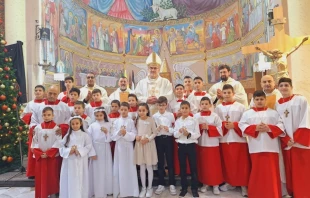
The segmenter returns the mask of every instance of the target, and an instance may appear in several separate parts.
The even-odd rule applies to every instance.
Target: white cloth
[[[93,146],[95,149],[97,157],[97,160],[90,160],[89,171],[89,193],[90,197],[94,196],[95,197],[107,197],[107,195],[113,193],[113,175],[112,156],[110,144],[111,140],[111,126],[110,122],[106,122],[104,121],[100,122],[96,121],[90,125],[88,131],[92,139]],[[108,133],[106,134],[101,130],[101,126],[107,129]]]
[[[284,131],[284,126],[282,120],[279,115],[277,111],[268,108],[266,111],[256,111],[252,109],[249,110],[245,112],[244,113],[241,119],[238,124],[244,136],[248,138],[249,153],[257,153],[266,152],[279,153],[280,148],[279,141],[278,137],[273,139],[266,133],[271,133],[271,130],[270,130],[266,132],[258,132],[258,136],[255,138],[246,134],[244,134],[244,132],[249,126],[254,125],[258,125],[262,123],[269,125],[273,125],[278,127],[283,131]],[[284,137],[285,133],[284,132],[280,136]]]
[[[175,121],[174,115],[170,112],[165,111],[163,114],[162,114],[158,112],[157,113],[153,115],[153,119],[154,119],[157,126],[165,126],[169,128],[169,131],[167,132],[163,129],[160,130],[157,134],[157,136],[165,135],[169,136],[173,136],[174,132],[173,125]]]
[[[238,102],[234,102],[233,104],[224,106],[223,104],[218,105],[215,109],[215,113],[220,117],[222,121],[226,121],[226,118],[224,118],[228,115],[230,117],[228,121],[233,122],[239,122],[242,116],[245,111],[246,110],[244,105],[243,105]],[[231,130],[228,130],[227,134],[220,139],[220,143],[228,143],[233,142],[246,143],[246,139],[244,137],[240,137],[235,131],[234,129],[229,129]]]
[[[110,111],[110,105],[103,104],[105,103],[103,101],[101,105],[102,106],[98,106],[92,107],[91,104],[87,104],[85,108],[85,114],[90,117],[91,121],[91,123],[95,122],[95,119],[94,110],[99,107],[104,107],[105,109],[106,114],[108,115]]]
[[[282,95],[278,89],[274,89],[271,93],[266,93],[265,91],[266,96],[276,95],[276,101],[278,101],[281,97],[282,99]],[[254,104],[253,97],[250,102],[250,107],[254,107],[255,105]]]
[[[297,129],[301,128],[305,128],[310,129],[310,114],[309,105],[305,97],[303,96],[298,95],[294,95],[294,97],[289,101],[281,104],[280,105],[278,101],[276,104],[276,109],[277,111],[280,115],[283,121],[285,127],[286,133],[290,138],[294,140],[294,136],[293,136]],[[297,143],[296,143],[292,146],[295,147],[305,149],[310,149],[310,147],[307,147]],[[289,113],[286,118],[284,111],[285,112],[287,110]],[[286,147],[285,150],[288,150],[292,147]]]
[[[58,104],[54,105],[46,105],[44,102],[39,105],[38,105],[33,109],[33,113],[31,119],[30,127],[41,124],[44,121],[42,115],[42,110],[46,107],[51,107],[53,110],[54,118],[53,120],[57,125],[62,124],[68,124],[69,120],[71,116],[69,107],[64,103],[60,101]]]
[[[204,96],[196,96],[194,95],[196,91],[192,91],[192,93],[188,96],[187,101],[191,104],[193,105],[193,110],[191,107],[191,111],[194,113],[197,113],[199,111],[200,107],[200,102],[203,97],[208,97],[211,101],[212,104],[213,102],[213,101],[210,95],[209,95],[206,91]],[[215,110],[214,109],[212,105],[211,111]]]
[[[176,141],[178,143],[187,144],[194,143],[198,143],[198,138],[200,137],[200,133],[198,121],[194,118],[189,116],[187,118],[183,119],[183,117],[180,117],[180,118],[176,120],[174,130],[174,137],[177,138]],[[182,128],[184,127],[191,135],[191,136],[192,137],[188,138],[178,131]]]
[[[112,93],[111,93],[109,97],[110,101],[115,100],[120,100],[120,93],[123,92],[119,89],[121,88],[119,88],[116,90]],[[131,93],[135,93],[129,88],[127,88],[125,92]]]
[[[179,103],[177,98],[175,98],[170,101],[167,109],[173,113],[178,113],[178,112],[180,108],[181,101],[179,101]],[[190,104],[191,112],[193,112],[193,110],[196,111],[196,109],[194,105],[186,99],[184,98],[180,99],[181,100],[185,100],[189,102]]]
[[[201,114],[200,113],[196,113],[194,116],[195,119],[199,121],[197,122],[200,124],[204,124],[205,122],[208,126],[212,125],[215,126],[220,136],[223,136],[222,129],[222,122],[220,118],[217,114],[212,112],[210,116],[201,116]],[[198,140],[198,144],[199,146],[208,147],[214,147],[219,146],[219,141],[220,137],[209,137],[208,133],[205,131],[203,131],[203,132]]]
[[[88,183],[89,178],[88,171],[88,153],[92,147],[92,142],[90,136],[85,132],[80,130],[76,131],[72,131],[70,135],[70,140],[67,147],[65,147],[65,143],[69,134],[69,133],[63,138],[62,142],[62,146],[60,149],[60,154],[63,158],[60,177],[60,187],[59,198],[84,198],[88,197],[88,189],[89,181]],[[79,152],[81,156],[77,156],[74,154],[70,155],[70,151],[72,146],[76,145]]]
[[[40,103],[35,103],[33,99],[32,101],[29,102],[24,109],[21,115],[20,116],[21,120],[26,114],[30,113],[33,113],[39,104],[42,104]]]
[[[229,77],[227,81],[225,82],[221,81],[213,85],[209,90],[209,94],[211,95],[212,99],[212,101],[215,101],[217,97],[217,89],[218,89],[222,90],[224,85],[227,84],[229,84],[233,86],[235,95],[234,96],[234,100],[242,104],[246,107],[248,106],[248,102],[247,95],[244,88],[240,82],[235,80],[230,77]],[[221,103],[220,99],[216,104],[217,105]]]
[[[116,141],[114,157],[113,172],[113,197],[115,198],[119,195],[121,197],[127,197],[129,196],[138,197],[139,193],[139,189],[138,182],[136,166],[134,163],[134,155],[133,142],[135,139],[137,132],[133,120],[129,118],[123,118],[121,117],[114,122],[114,129],[112,137],[111,137],[113,141]],[[126,127],[126,133],[124,137],[119,134],[122,126]]]
[[[62,100],[64,96],[66,96],[65,92],[61,92],[61,94],[60,92],[57,98],[57,100]]]
[[[40,149],[44,152],[51,148],[59,148],[62,139],[61,135],[56,135],[56,131],[59,127],[57,125],[52,129],[42,129],[41,124],[34,129],[34,134],[31,146],[31,148],[38,148]],[[46,134],[47,138],[45,140],[45,136]]]
[[[168,79],[164,78],[163,78],[159,76],[157,79],[149,79],[149,77],[147,77],[139,81],[136,87],[135,91],[136,95],[138,98],[139,102],[146,102],[149,96],[156,96],[157,98],[161,96],[165,96],[168,100],[169,102],[172,98],[173,91],[172,86],[172,85]],[[149,105],[151,115],[156,113],[158,109],[156,104],[153,104]]]
[[[83,86],[85,87],[80,88],[80,95],[79,100],[83,101],[86,97],[88,95],[88,91],[91,90],[91,91],[95,89],[99,89],[101,92],[102,96],[101,100],[102,98],[103,103],[108,104],[109,104],[110,100],[109,99],[106,91],[103,87],[99,86],[96,83],[90,90],[88,86],[88,85]]]

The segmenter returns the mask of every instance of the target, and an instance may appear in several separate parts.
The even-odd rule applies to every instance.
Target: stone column
[[[307,44],[302,46],[290,56],[288,60],[290,75],[293,81],[294,93],[300,94],[305,96],[310,103],[310,82],[309,78],[310,70],[310,45]],[[299,1],[284,0],[283,4],[286,8],[287,12],[287,16],[288,21],[287,26],[288,34],[292,37],[301,37],[306,35],[310,35],[310,28],[308,19],[310,18],[309,5],[309,0],[297,0]]]

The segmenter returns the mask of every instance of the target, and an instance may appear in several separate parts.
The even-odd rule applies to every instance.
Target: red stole
[[[120,117],[120,113],[118,112],[114,113],[110,113],[109,116],[108,114],[109,118],[119,118]]]
[[[135,107],[130,107],[129,112],[137,112],[138,108],[137,106]]]
[[[60,101],[61,100],[52,101],[54,102],[46,100],[44,101],[45,103],[45,105],[58,105]]]
[[[102,105],[102,101],[98,101],[100,102],[92,102],[89,104],[93,107],[101,107]]]
[[[203,96],[207,93],[205,92],[195,92],[194,95],[197,96]]]

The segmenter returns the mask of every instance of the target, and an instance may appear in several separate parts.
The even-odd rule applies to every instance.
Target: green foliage
[[[17,99],[20,93],[19,94],[18,86],[16,80],[15,71],[12,65],[12,59],[7,56],[7,51],[5,48],[6,43],[1,33],[0,38],[1,43],[0,44],[0,170],[7,170],[19,161],[20,156],[19,143],[19,139],[21,142],[22,148],[24,155],[27,151],[27,144],[26,146],[28,127],[19,118],[20,114],[19,107],[17,103]],[[12,162],[2,159],[6,158],[10,159],[13,158]]]
[[[172,0],[162,0],[160,3],[160,7],[164,9],[169,9],[174,7],[173,2],[172,4]]]
[[[188,17],[186,5],[182,4],[177,4],[175,7],[178,12],[177,16],[178,20],[180,18],[184,18]]]
[[[150,21],[155,18],[159,16],[157,13],[155,14],[152,9],[153,8],[147,7],[149,8],[145,8],[139,13],[144,17],[144,21]]]

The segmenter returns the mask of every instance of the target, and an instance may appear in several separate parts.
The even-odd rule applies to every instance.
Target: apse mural
[[[79,6],[75,1],[67,0],[61,0],[60,7],[60,16],[59,23],[60,31],[60,35],[64,36],[76,42],[85,46],[87,43],[87,38],[86,11]]]
[[[58,61],[58,40],[59,30],[58,23],[59,19],[58,15],[59,11],[59,0],[53,0],[55,1],[47,0],[43,0],[41,1],[42,9],[42,20],[43,24],[42,26],[50,29],[50,41],[45,45],[48,45],[44,47],[42,43],[42,48],[47,48],[47,62],[51,62],[53,66],[54,64],[55,66],[57,59]]]
[[[87,73],[91,72],[95,74],[96,76],[96,84],[103,87],[116,87],[119,79],[123,74],[123,68],[124,68],[123,64],[117,63],[106,62],[98,60],[94,60],[89,58],[83,57],[76,54],[73,55],[74,73],[74,77],[76,80],[76,85],[79,86],[84,86],[86,83],[86,77]]]
[[[238,0],[240,1],[240,5],[242,9],[241,24],[242,35],[244,36],[249,32],[254,29],[254,28],[257,24],[263,20],[263,6],[264,1],[260,0]]]
[[[193,78],[193,80],[196,76],[200,76],[202,79],[206,79],[206,75],[205,66],[206,62],[203,60],[195,60],[191,61],[180,62],[173,64],[173,75],[172,80],[174,85],[179,84],[183,84],[183,80],[185,76],[189,76]]]
[[[212,49],[224,46],[233,42],[239,39],[241,36],[240,24],[238,8],[238,2],[234,3],[234,4],[227,8],[222,12],[216,15],[211,16],[205,19],[205,31],[206,45],[206,49]]]
[[[105,20],[94,15],[88,17],[88,36],[89,46],[92,48],[97,49],[108,52],[119,53],[123,53],[123,41],[122,28],[122,24],[111,21]]]
[[[103,0],[83,0],[83,2],[92,8],[104,14],[115,17],[129,20],[146,21],[161,21],[166,20],[179,19],[188,17],[204,13],[213,9],[229,1],[227,0],[208,1],[202,0],[198,0],[194,1],[190,0]]]
[[[178,54],[191,53],[199,51],[204,49],[203,32],[203,20],[199,20],[191,23],[185,24],[181,24],[170,26],[165,26],[164,28],[165,34],[165,38],[167,42],[170,53],[171,54]]]
[[[237,53],[226,56],[219,58],[211,59],[207,61],[207,67],[208,83],[214,83],[220,81],[220,77],[218,69],[220,65],[225,64],[231,67],[231,77],[236,80],[240,81],[241,80],[245,80],[253,77],[253,67],[252,67],[255,61],[255,60],[259,60],[255,57],[258,55],[254,54],[249,56],[249,58],[245,58],[242,54],[241,52],[237,52]],[[252,61],[253,63],[251,66]]]

